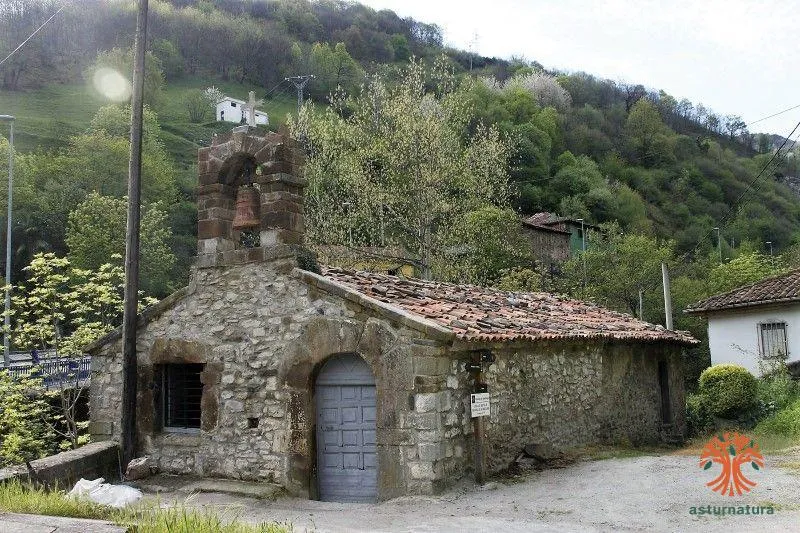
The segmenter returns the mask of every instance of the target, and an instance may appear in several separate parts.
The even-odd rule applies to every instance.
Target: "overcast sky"
[[[588,0],[492,0],[488,2],[439,0],[359,0],[376,9],[390,9],[401,15],[443,27],[446,44],[468,50],[477,32],[476,51],[482,55],[509,58],[514,55],[537,61],[546,67],[569,71],[584,71],[603,78],[644,84],[648,88],[663,89],[677,98],[689,98],[694,104],[701,103],[722,115],[739,114],[747,123],[800,104],[800,67],[798,29],[800,25],[800,1],[688,0],[592,1]],[[800,108],[750,126],[751,132],[766,131],[786,136],[800,120]]]

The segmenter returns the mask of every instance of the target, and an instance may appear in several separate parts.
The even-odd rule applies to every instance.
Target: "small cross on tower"
[[[247,125],[251,127],[256,127],[256,117],[255,112],[256,110],[256,106],[263,104],[263,100],[256,100],[254,91],[249,91],[249,99],[248,103],[244,106],[247,111]]]

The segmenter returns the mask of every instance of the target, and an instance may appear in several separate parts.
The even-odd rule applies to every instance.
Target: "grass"
[[[601,445],[584,447],[571,453],[584,460],[597,460],[616,459],[631,458],[647,456],[655,456],[662,455],[673,450],[672,448],[660,447],[637,447],[635,448],[630,445],[608,446],[603,446]]]
[[[85,83],[52,85],[40,89],[18,92],[0,90],[0,113],[15,115],[15,146],[20,153],[30,152],[40,148],[46,150],[56,149],[65,145],[69,137],[86,131],[94,115],[99,108],[109,103]],[[190,123],[184,105],[184,98],[187,92],[215,85],[226,94],[246,101],[249,90],[255,91],[258,98],[268,89],[251,84],[219,81],[200,76],[193,76],[167,83],[156,108],[162,130],[162,140],[167,150],[176,162],[183,167],[191,166],[196,160],[197,148],[208,144],[213,134],[230,130],[235,124],[213,122],[213,113],[209,112],[208,122],[201,124]],[[273,130],[286,121],[287,114],[296,111],[296,98],[293,87],[284,84],[259,108],[270,113]],[[4,137],[7,133],[5,129],[0,132]]]
[[[254,525],[243,522],[238,519],[233,509],[223,509],[221,514],[208,509],[198,510],[182,505],[174,507],[162,508],[151,502],[120,510],[96,504],[92,502],[68,497],[65,492],[57,490],[49,491],[24,485],[17,481],[13,481],[0,485],[0,511],[6,512],[104,520],[123,526],[135,526],[136,533],[160,533],[167,531],[175,533],[288,533],[294,530],[290,524],[264,523]]]

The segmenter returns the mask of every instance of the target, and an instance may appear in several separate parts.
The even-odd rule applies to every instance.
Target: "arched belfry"
[[[215,137],[209,147],[201,148],[198,152],[199,185],[197,192],[198,218],[198,267],[207,267],[260,261],[290,252],[294,246],[303,244],[305,227],[303,208],[303,194],[307,183],[303,175],[303,156],[299,147],[290,137],[285,129],[277,133],[263,133],[259,130],[243,128]]]

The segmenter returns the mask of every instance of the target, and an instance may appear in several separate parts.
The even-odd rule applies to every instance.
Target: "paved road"
[[[7,513],[0,513],[0,533],[125,533],[127,529],[101,521],[34,515]]]
[[[767,457],[766,468],[749,476],[758,483],[750,495],[739,497],[720,496],[704,486],[715,474],[702,471],[695,456],[668,455],[581,462],[562,469],[534,472],[521,479],[504,481],[491,490],[483,490],[467,483],[437,497],[405,497],[378,504],[342,504],[283,498],[275,502],[217,494],[199,494],[189,498],[189,505],[217,509],[251,522],[275,521],[292,523],[296,531],[339,532],[431,532],[448,531],[471,532],[494,532],[677,531],[704,531],[729,533],[733,531],[800,531],[800,458],[799,454]],[[690,514],[691,507],[708,506],[743,506],[773,507],[773,514],[720,516],[699,516]],[[185,498],[185,494],[161,494],[161,502]]]

